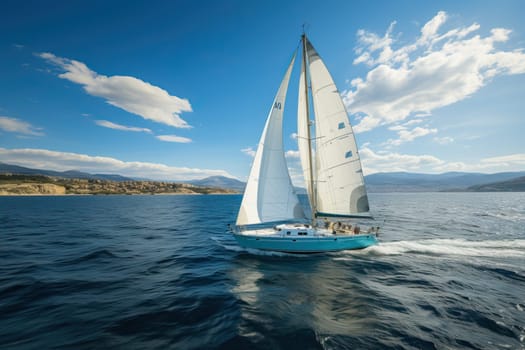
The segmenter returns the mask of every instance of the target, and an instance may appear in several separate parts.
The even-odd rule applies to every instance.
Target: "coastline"
[[[172,195],[177,196],[186,195],[190,196],[199,195],[238,195],[243,193],[236,192],[228,193],[220,192],[198,193],[195,192],[191,193],[186,193],[182,192],[176,193],[172,193],[166,192],[168,193],[69,193],[61,194],[39,193],[0,193],[0,197],[41,197],[45,196],[52,197],[77,196],[152,196],[150,195],[159,196],[168,196]]]
[[[225,188],[191,185],[193,184],[180,183],[145,181],[123,181],[123,182],[103,180],[69,179],[57,179],[46,177],[33,178],[19,176],[15,179],[5,176],[0,183],[0,196],[47,196],[82,195],[181,195],[214,194],[239,194],[234,190]]]

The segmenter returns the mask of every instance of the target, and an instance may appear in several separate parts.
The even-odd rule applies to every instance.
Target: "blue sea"
[[[239,195],[0,197],[0,349],[7,349],[428,349],[525,349],[525,193],[372,193],[369,202],[381,228],[379,245],[362,250],[326,254],[298,255],[249,251],[239,247],[227,230],[227,224],[234,222],[241,199]]]

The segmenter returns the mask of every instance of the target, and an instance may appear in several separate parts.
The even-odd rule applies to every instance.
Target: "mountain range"
[[[420,192],[453,191],[525,191],[525,171],[520,172],[506,172],[491,174],[459,172],[450,172],[439,174],[426,174],[401,172],[377,173],[365,176],[366,185],[369,192]],[[132,181],[137,179],[111,174],[91,174],[72,170],[63,172],[48,170],[28,168],[4,163],[0,163],[0,174],[11,173],[9,174],[40,175],[73,179],[93,179],[115,181]],[[246,184],[239,180],[222,176],[213,176],[198,180],[194,180],[185,182],[194,185],[229,189],[242,192]],[[297,188],[299,193],[305,193],[305,189]]]
[[[491,174],[459,172],[450,172],[439,174],[426,174],[401,172],[381,173],[377,173],[365,176],[366,185],[369,192],[404,192],[447,191],[485,191],[490,188],[481,185],[492,184],[496,184],[519,178],[525,176],[525,171],[523,172],[506,172]],[[498,188],[504,191],[514,190],[504,184],[492,186],[491,188]]]
[[[29,175],[40,175],[52,177],[57,177],[71,179],[94,179],[98,180],[119,181],[131,181],[135,180],[135,179],[119,175],[109,174],[93,174],[72,170],[62,172],[58,171],[40,169],[36,169],[3,163],[0,162],[0,174],[4,174],[8,173],[12,174]]]
[[[240,192],[244,191],[246,183],[243,182],[236,179],[226,177],[222,176],[213,176],[205,178],[198,180],[188,181],[188,183],[199,186],[223,188],[231,189]]]
[[[525,192],[525,176],[521,176],[523,177],[514,178],[506,181],[502,181],[498,182],[479,185],[470,186],[467,190],[471,191],[480,192],[497,192],[506,191],[521,192]]]

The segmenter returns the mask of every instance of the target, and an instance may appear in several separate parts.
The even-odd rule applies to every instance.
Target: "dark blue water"
[[[93,349],[97,348],[128,349],[432,349],[525,349],[525,193],[477,194],[455,193],[428,193],[424,194],[372,194],[370,200],[377,216],[384,220],[380,245],[360,251],[303,256],[254,252],[241,249],[226,231],[226,225],[235,219],[241,196],[74,196],[52,197],[0,197],[0,349]]]

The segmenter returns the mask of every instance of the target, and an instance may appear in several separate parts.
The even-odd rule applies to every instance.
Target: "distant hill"
[[[367,188],[369,192],[404,192],[447,191],[472,191],[467,188],[473,186],[511,180],[525,175],[525,172],[506,172],[491,174],[456,172],[449,172],[441,174],[427,174],[396,172],[391,173],[376,173],[365,177]]]
[[[66,179],[81,179],[102,180],[122,182],[123,181],[134,181],[138,180],[151,181],[147,179],[135,179],[115,174],[93,174],[72,170],[62,172],[49,170],[29,168],[0,162],[0,174],[40,175],[44,176],[65,178]],[[187,183],[198,186],[229,189],[241,192],[244,191],[245,183],[235,179],[222,176],[213,176],[197,180],[187,181]]]
[[[0,162],[0,174],[4,174],[8,173],[12,174],[33,175],[41,175],[53,177],[58,177],[70,179],[93,179],[98,180],[121,181],[133,181],[134,179],[126,177],[120,175],[110,174],[91,174],[73,170],[66,171],[62,172],[49,170],[38,169],[28,168],[20,166],[3,163]]]
[[[427,192],[450,191],[523,191],[523,179],[525,175],[525,171],[521,172],[505,172],[492,174],[457,172],[449,172],[441,174],[426,174],[401,172],[377,173],[365,176],[366,185],[369,192]],[[63,172],[39,169],[33,169],[0,162],[0,174],[40,175],[70,179],[81,179],[104,180],[120,182],[138,180],[119,175],[109,174],[91,174],[72,170]],[[225,189],[229,189],[243,193],[246,183],[235,179],[222,176],[212,176],[206,178],[186,182],[193,185]],[[296,188],[297,193],[306,194],[305,188]]]
[[[222,176],[212,176],[203,179],[197,180],[188,181],[188,183],[199,186],[213,187],[220,188],[225,188],[235,190],[240,192],[244,191],[245,183],[236,179],[226,177]]]
[[[510,180],[491,183],[481,185],[477,185],[468,187],[467,191],[484,192],[525,192],[525,176],[521,176],[523,177],[515,178]]]

